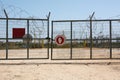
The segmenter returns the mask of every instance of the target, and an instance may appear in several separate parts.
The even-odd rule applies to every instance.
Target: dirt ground
[[[58,61],[40,60],[19,60],[11,61],[13,60],[9,60],[7,61],[0,61],[0,80],[119,80],[120,76],[120,61],[118,60],[101,60],[103,61],[97,60],[87,60],[69,61]]]
[[[46,60],[0,60],[0,80],[119,80],[120,76],[120,62],[119,58],[118,60],[52,60],[48,59]],[[9,53],[10,51],[9,57],[16,57],[21,56],[19,57],[25,56],[23,57],[27,56],[23,54],[20,54],[22,51],[22,53],[26,51],[24,50],[17,51],[20,55],[16,54],[16,50],[10,50]],[[36,58],[36,55],[37,54],[37,57],[42,55],[44,55],[40,53],[42,52],[46,53],[43,48],[43,51],[40,50],[39,49],[36,54],[36,51],[31,51],[32,56],[34,55]],[[4,58],[5,56],[3,52],[6,52],[2,50],[0,51],[0,55],[1,59],[2,57]],[[115,53],[115,51],[118,52],[114,54],[118,55],[119,51],[114,50]],[[62,56],[59,54],[57,54],[57,56]],[[109,50],[106,50],[106,54],[108,51]],[[85,52],[88,52],[83,50],[85,54]],[[101,55],[102,53],[100,52],[99,54]],[[58,51],[60,50],[56,50],[56,52]],[[86,53],[85,57],[87,55]],[[96,49],[95,51],[97,51]],[[97,56],[99,56],[98,54]]]

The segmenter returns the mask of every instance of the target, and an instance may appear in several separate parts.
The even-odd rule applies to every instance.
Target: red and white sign
[[[61,44],[62,46],[65,42],[65,38],[66,39],[64,35],[57,35],[55,38],[55,43],[60,46]]]

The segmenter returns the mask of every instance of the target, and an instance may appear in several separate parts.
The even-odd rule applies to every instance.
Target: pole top
[[[4,8],[4,12],[7,19],[8,17],[6,10]]]

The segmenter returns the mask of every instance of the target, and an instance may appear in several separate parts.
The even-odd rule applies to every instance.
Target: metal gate
[[[48,19],[41,19],[25,18],[9,18],[6,13],[6,18],[0,18],[0,60],[16,60],[17,58],[17,60],[21,59],[19,60],[28,59],[49,59],[49,21],[50,13],[47,18]]]
[[[52,21],[52,25],[51,36],[52,40],[51,45],[51,59],[54,60],[72,60],[89,59],[120,59],[120,19],[104,20],[94,20],[90,19],[92,20],[68,20]],[[65,43],[62,45],[57,45],[55,41],[55,37],[59,35],[64,35],[66,38]]]

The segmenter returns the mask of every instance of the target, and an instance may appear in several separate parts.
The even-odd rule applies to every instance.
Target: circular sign
[[[63,45],[65,42],[65,36],[63,35],[58,35],[55,37],[55,41],[57,45]]]

